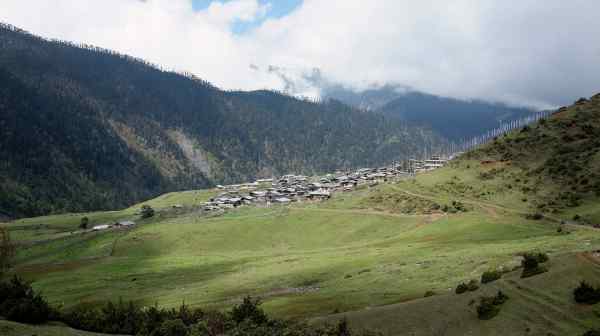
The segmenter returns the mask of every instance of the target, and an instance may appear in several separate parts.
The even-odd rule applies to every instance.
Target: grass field
[[[347,312],[354,326],[379,328],[393,335],[414,332],[420,335],[496,335],[490,330],[503,330],[500,324],[509,323],[511,334],[542,335],[543,326],[548,324],[560,334],[579,332],[594,324],[593,311],[572,304],[569,293],[582,277],[600,283],[598,266],[578,253],[600,249],[600,234],[590,226],[566,224],[562,233],[557,232],[559,222],[581,212],[591,218],[600,212],[592,199],[578,207],[537,220],[528,220],[525,215],[535,212],[535,199],[516,188],[507,188],[506,178],[481,178],[482,174],[495,168],[472,160],[464,160],[452,166],[408,180],[337,194],[329,201],[321,203],[301,203],[285,206],[238,208],[218,217],[208,217],[193,208],[216,192],[198,191],[169,194],[147,202],[158,210],[154,219],[139,221],[139,205],[121,211],[54,216],[26,219],[7,224],[14,239],[20,243],[15,271],[27,279],[53,303],[69,308],[79,304],[97,304],[109,299],[133,300],[144,305],[176,306],[184,302],[188,305],[220,309],[229,307],[248,294],[263,297],[265,309],[274,316],[293,318],[339,318],[338,312]],[[498,268],[512,270],[520,264],[519,254],[531,250],[547,251],[551,257],[551,272],[526,280],[519,280],[517,271],[483,291],[492,291],[499,287],[512,297],[499,318],[484,323],[477,320],[469,301],[481,294],[473,293],[458,297],[451,293],[459,282],[476,279],[486,270]],[[123,219],[135,219],[139,224],[133,229],[81,234],[77,229],[81,216],[89,216],[93,225]],[[454,202],[460,202],[467,211],[440,211]],[[515,167],[507,167],[501,174],[515,174]],[[181,211],[170,209],[176,203],[187,207]],[[423,300],[426,291],[434,291],[437,295]]]
[[[74,213],[30,218],[18,220],[10,223],[10,228],[11,238],[21,244],[27,244],[68,237],[79,230],[79,226],[83,217],[88,217],[89,221],[89,227],[96,225],[112,223],[121,220],[134,219],[140,216],[136,215],[142,204],[138,204],[119,211],[110,211],[86,213]],[[206,200],[217,192],[214,190],[196,190],[189,191],[169,193],[143,203],[151,206],[156,209],[163,210],[171,208],[174,205],[181,205],[188,208],[198,204]],[[5,224],[0,223],[0,225],[9,225]]]
[[[101,334],[75,330],[58,323],[54,323],[38,326],[27,325],[4,320],[0,320],[0,335],[7,336],[29,336],[33,335],[38,336],[100,336],[106,334]]]
[[[586,331],[599,325],[599,307],[578,305],[574,302],[572,291],[581,280],[600,279],[599,260],[588,254],[554,255],[549,263],[549,272],[526,279],[520,279],[520,270],[506,274],[499,280],[489,284],[482,285],[479,290],[459,295],[455,294],[444,294],[403,303],[336,315],[321,319],[316,319],[315,324],[324,321],[336,321],[345,316],[355,326],[380,330],[388,335],[445,335],[449,336],[476,335],[581,335]],[[502,307],[498,316],[488,322],[477,319],[476,308],[479,298],[484,295],[493,296],[500,289],[510,298]]]

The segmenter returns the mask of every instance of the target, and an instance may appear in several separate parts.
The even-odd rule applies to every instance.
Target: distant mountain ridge
[[[399,119],[411,125],[430,128],[448,140],[454,142],[482,135],[491,130],[499,127],[501,123],[521,119],[533,114],[537,111],[525,108],[513,107],[498,103],[493,103],[477,100],[467,101],[433,95],[398,86],[388,84],[380,87],[372,88],[357,92],[340,86],[332,86],[324,89],[324,99],[335,99],[366,111],[378,113],[393,118]]]
[[[440,145],[443,141],[426,128],[410,127],[401,121],[382,116],[369,115],[338,102],[314,103],[268,91],[240,92],[225,92],[196,77],[164,71],[141,60],[99,48],[43,39],[8,25],[1,25],[0,30],[0,133],[0,212],[14,217],[39,215],[53,212],[110,209],[127,205],[169,191],[207,187],[214,184],[247,181],[254,178],[291,172],[309,174],[359,166],[380,165],[411,156]]]

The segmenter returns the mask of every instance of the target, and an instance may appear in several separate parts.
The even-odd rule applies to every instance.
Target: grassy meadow
[[[44,325],[37,326],[18,323],[4,320],[0,320],[0,334],[4,336],[22,336],[26,335],[45,336],[100,336],[105,334],[94,333],[77,330],[65,326],[65,325],[58,323],[51,323]]]
[[[515,329],[540,334],[543,325],[551,320],[554,330],[578,332],[594,324],[592,310],[574,307],[570,293],[579,280],[600,281],[598,265],[581,256],[600,247],[600,236],[594,227],[566,223],[561,233],[557,231],[561,220],[568,220],[574,212],[597,214],[598,209],[591,200],[578,207],[537,220],[527,219],[526,215],[535,212],[536,199],[506,185],[506,178],[490,178],[486,174],[496,168],[475,160],[461,160],[448,167],[407,180],[336,194],[331,200],[320,203],[296,203],[288,206],[242,207],[220,216],[206,216],[196,207],[217,191],[195,191],[169,194],[147,202],[158,210],[154,219],[139,220],[139,205],[120,211],[62,215],[25,219],[5,224],[19,245],[14,271],[27,279],[53,303],[68,309],[79,304],[92,305],[121,298],[145,305],[177,306],[182,303],[206,308],[225,309],[238,302],[246,295],[262,297],[267,312],[277,317],[324,320],[335,319],[347,313],[355,327],[376,327],[390,334],[419,330],[422,335],[459,334],[466,329],[475,334],[490,334],[503,321],[512,323]],[[523,280],[518,278],[519,270],[477,292],[458,297],[452,292],[458,283],[479,278],[484,271],[492,269],[515,270],[520,264],[520,254],[532,250],[548,252],[551,259],[550,273]],[[501,318],[479,324],[470,300],[501,287],[512,298]],[[139,224],[132,229],[82,233],[77,229],[82,216],[90,217],[92,225],[133,218]],[[515,167],[506,167],[502,174],[519,174]],[[426,291],[434,291],[436,295],[423,299]],[[183,204],[185,209],[171,209],[174,204]],[[427,324],[430,317],[439,322]]]

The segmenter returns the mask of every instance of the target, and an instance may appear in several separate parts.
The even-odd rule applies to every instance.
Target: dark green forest
[[[481,135],[489,130],[499,127],[501,123],[526,117],[532,115],[535,111],[525,108],[511,107],[501,104],[495,104],[482,101],[463,101],[455,99],[436,96],[418,92],[408,92],[380,107],[377,111],[389,117],[398,118],[412,125],[429,127],[445,138],[455,141]]]
[[[384,86],[370,88],[363,91],[357,92],[339,85],[325,87],[324,94],[326,98],[339,100],[346,104],[374,113],[382,114],[390,118],[399,119],[408,124],[418,127],[427,127],[446,139],[456,142],[473,137],[482,135],[504,123],[530,116],[538,111],[526,108],[509,106],[501,103],[494,103],[478,100],[461,100],[424,93],[402,86],[389,84]]]
[[[234,92],[223,91],[192,75],[169,72],[142,60],[96,47],[43,39],[9,25],[0,25],[0,186],[0,215],[11,217],[31,216],[67,211],[101,210],[121,207],[170,191],[206,187],[219,183],[241,182],[276,174],[295,173],[312,174],[360,166],[381,165],[435,148],[443,141],[426,128],[409,127],[402,121],[365,113],[338,102],[316,103],[298,99],[270,91]]]

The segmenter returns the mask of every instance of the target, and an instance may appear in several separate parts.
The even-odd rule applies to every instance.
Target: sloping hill
[[[600,93],[589,99],[581,99],[572,106],[561,108],[549,118],[519,131],[510,133],[463,156],[462,160],[455,162],[450,169],[464,167],[475,161],[480,161],[470,167],[482,169],[477,178],[483,183],[496,181],[501,184],[499,187],[521,195],[523,203],[527,204],[534,210],[544,213],[574,215],[578,211],[585,213],[590,212],[589,221],[600,225],[600,209],[591,206],[600,196]]]
[[[419,174],[416,179],[381,187],[377,191],[351,199],[352,208],[393,213],[434,214],[445,208],[448,216],[459,216],[464,223],[469,217],[480,225],[494,218],[510,218],[516,224],[521,222],[523,228],[531,229],[536,219],[543,227],[554,228],[559,236],[569,237],[584,230],[597,237],[599,232],[593,226],[600,224],[600,196],[598,192],[600,159],[598,136],[600,132],[600,94],[588,99],[581,99],[571,106],[562,108],[545,120],[508,134],[463,155],[446,167],[432,172]],[[391,335],[550,335],[578,335],[600,325],[595,308],[574,303],[572,291],[582,280],[600,284],[600,261],[595,251],[600,247],[596,239],[584,239],[570,248],[562,249],[551,246],[551,237],[543,237],[538,247],[551,253],[550,272],[527,279],[520,279],[520,269],[505,275],[501,280],[472,293],[462,295],[444,294],[406,302],[333,315],[323,320],[334,320],[344,316],[356,327],[377,328]],[[510,297],[499,316],[490,321],[478,321],[473,302],[483,295],[491,295],[500,289]],[[485,230],[494,238],[487,242],[475,238],[481,232],[474,226],[461,232],[463,237],[478,245],[483,254],[488,243],[502,236],[490,227]],[[513,237],[510,244],[523,244],[526,239]],[[455,224],[453,228],[447,227],[444,235],[459,228]],[[485,267],[494,268],[499,266],[487,263]],[[587,249],[588,253],[576,253],[581,249]],[[476,278],[472,272],[464,276]],[[465,250],[465,256],[475,257]]]
[[[0,142],[0,214],[15,216],[36,215],[66,210],[75,211],[122,207],[167,191],[205,187],[215,183],[236,182],[274,174],[323,172],[351,166],[380,164],[402,158],[438,144],[439,140],[428,131],[406,127],[401,122],[366,115],[340,103],[317,104],[266,91],[250,92],[224,92],[192,76],[163,71],[141,60],[98,48],[42,39],[7,25],[0,27]]]
[[[540,207],[552,195],[572,185],[574,180],[555,178],[549,170],[539,170],[560,145],[565,134],[579,134],[581,128],[561,127],[567,121],[595,125],[598,96],[565,109],[543,121],[465,154],[446,167],[408,179],[337,194],[328,202],[266,207],[244,207],[216,217],[200,215],[193,207],[211,195],[210,191],[171,194],[152,202],[158,210],[156,218],[140,221],[133,208],[117,212],[87,214],[94,223],[131,216],[139,223],[133,229],[77,234],[79,214],[25,219],[4,224],[20,244],[14,271],[29,280],[55,304],[63,303],[66,310],[80,304],[96,305],[107,299],[131,299],[142,305],[153,304],[175,306],[183,302],[198,307],[227,308],[248,294],[263,298],[265,309],[276,316],[335,321],[346,314],[352,326],[381,329],[391,335],[548,335],[577,335],[599,324],[596,308],[573,303],[572,291],[582,279],[598,285],[600,281],[597,251],[600,247],[600,234],[592,225],[600,212],[596,192],[580,190],[579,204],[557,203],[552,208]],[[498,316],[486,322],[478,319],[474,309],[480,296],[494,294],[499,288],[510,297]],[[520,255],[529,251],[543,251],[549,254],[548,272],[521,280]],[[501,280],[460,296],[452,293],[458,283],[480,278],[484,271],[499,269],[506,271]],[[599,161],[595,157],[577,162],[590,177]],[[586,141],[594,141],[594,137],[577,136],[581,141],[577,160],[587,157]],[[181,213],[165,209],[171,202],[185,203],[188,207]],[[573,221],[574,212],[584,219]],[[435,295],[423,298],[431,290]]]
[[[363,205],[376,204],[402,212],[401,202],[408,197],[419,197],[440,202],[458,200],[472,204],[489,206],[522,214],[534,215],[538,213],[552,219],[583,224],[600,224],[600,209],[597,205],[600,194],[600,138],[600,94],[588,99],[582,99],[572,106],[562,108],[539,122],[507,134],[462,155],[443,168],[432,172],[420,174],[412,183],[404,183],[364,201]]]
[[[541,275],[525,279],[520,279],[520,270],[505,274],[501,280],[482,286],[479,290],[459,295],[452,293],[423,298],[399,304],[373,308],[366,310],[333,315],[316,321],[336,321],[343,317],[347,318],[351,326],[380,330],[386,335],[457,336],[468,335],[533,335],[537,336],[558,335],[582,335],[586,331],[599,326],[600,322],[595,308],[574,303],[572,291],[582,281],[600,281],[600,260],[593,258],[588,254],[572,254],[558,256],[550,263],[548,272]],[[477,319],[476,307],[482,295],[493,296],[500,290],[509,297],[497,317],[487,321]]]

